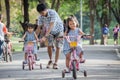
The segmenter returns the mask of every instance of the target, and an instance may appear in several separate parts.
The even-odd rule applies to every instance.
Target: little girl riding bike
[[[67,36],[65,40],[64,38],[63,52],[65,54],[66,58],[66,65],[67,69],[64,71],[69,71],[69,65],[71,58],[71,48],[69,42],[72,40],[74,40],[76,36],[76,38],[80,38],[78,39],[82,38],[80,36],[84,35],[84,31],[83,33],[78,27],[78,25],[79,27],[78,22],[75,16],[72,15],[68,17],[67,21],[68,25],[68,29],[65,33],[65,36]],[[79,58],[79,62],[82,63],[86,62],[85,61],[85,59],[83,59],[83,49],[81,43],[81,41],[79,40],[77,43],[77,47],[74,49],[76,49],[76,53]],[[69,37],[69,36],[75,36],[73,37]],[[70,38],[68,40],[68,37]],[[70,39],[70,41],[69,40]]]
[[[25,47],[27,43],[27,42],[32,41],[36,41],[34,40],[38,41],[38,38],[35,32],[34,31],[34,25],[30,23],[28,24],[27,25],[27,29],[28,29],[23,36],[22,39],[22,40],[26,41],[24,43],[24,50],[26,50]],[[34,42],[33,53],[35,56],[35,60],[37,60],[37,44],[38,43]],[[25,59],[24,63],[27,63],[27,53],[25,51],[25,57],[24,55]]]

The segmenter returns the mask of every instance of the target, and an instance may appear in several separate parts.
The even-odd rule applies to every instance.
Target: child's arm
[[[26,36],[26,31],[22,38],[22,40],[24,40]]]
[[[85,35],[85,34],[80,28],[79,30],[79,34],[81,35]]]
[[[35,32],[34,33],[35,37],[38,42],[38,38]]]

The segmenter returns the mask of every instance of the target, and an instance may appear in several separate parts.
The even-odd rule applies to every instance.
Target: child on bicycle
[[[23,35],[22,40],[24,40],[26,42],[24,43],[24,47],[28,41],[34,41],[35,40],[38,41],[38,38],[35,32],[34,32],[34,25],[30,23],[28,24],[27,24],[27,30],[24,35]],[[33,49],[33,53],[35,55],[35,60],[37,60],[37,43],[36,42],[34,42],[34,49]],[[27,63],[27,53],[25,52],[24,58],[25,57],[25,63]],[[25,47],[24,48],[25,48]],[[25,50],[25,49],[24,49]]]
[[[66,32],[65,30],[65,36],[80,36],[84,35],[84,32],[80,31],[82,30],[78,28],[79,25],[77,20],[75,16],[73,15],[72,15],[68,17],[67,22],[67,27],[68,25],[67,29],[68,28]],[[69,64],[71,56],[70,52],[71,54],[71,49],[69,45],[69,41],[68,43],[67,39],[64,39],[63,52],[65,54],[66,58],[66,66],[68,70],[69,68]],[[85,61],[83,58],[83,51],[82,46],[80,42],[81,41],[79,41],[76,48],[76,53],[80,60],[80,63],[84,63]],[[69,37],[69,39],[78,38],[76,37]]]

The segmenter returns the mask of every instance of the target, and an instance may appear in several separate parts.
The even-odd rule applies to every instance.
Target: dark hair
[[[36,25],[29,23],[28,23],[27,26],[27,28],[33,28],[34,30],[35,26]]]
[[[40,12],[45,11],[43,10],[47,9],[46,5],[42,3],[40,4],[38,4],[37,7],[37,11]]]
[[[69,33],[70,29],[69,25],[69,21],[75,21],[77,25],[75,26],[78,27],[79,27],[79,24],[77,19],[74,15],[70,15],[67,19],[67,29],[68,27],[67,33]]]

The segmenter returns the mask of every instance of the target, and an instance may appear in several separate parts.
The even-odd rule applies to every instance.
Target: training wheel
[[[84,69],[84,77],[87,77],[87,73]]]

